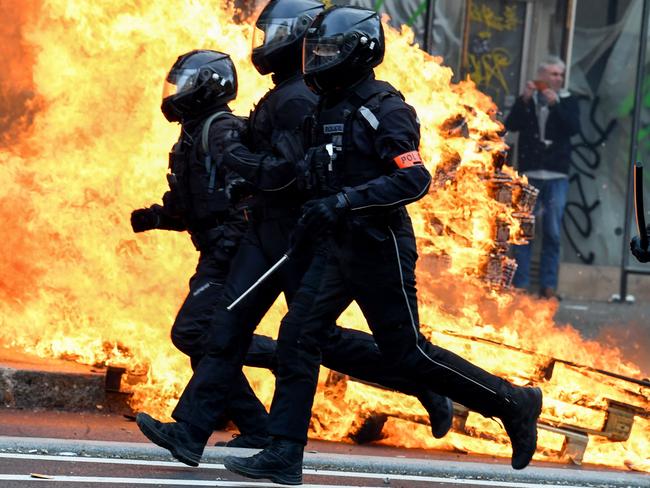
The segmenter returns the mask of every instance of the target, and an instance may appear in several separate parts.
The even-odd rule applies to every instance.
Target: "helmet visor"
[[[165,81],[163,88],[163,99],[173,95],[179,94],[191,90],[196,86],[198,77],[199,69],[183,69],[179,70],[174,70],[170,72]]]
[[[324,38],[317,37],[315,38],[306,38],[303,47],[303,72],[308,73],[316,71],[321,71],[337,64],[343,60],[347,55],[344,44],[344,39],[342,35]]]
[[[296,31],[305,29],[298,29],[298,19],[294,18],[279,18],[270,20],[266,22],[258,22],[254,30],[253,41],[253,48],[265,47],[272,48],[276,46],[280,46],[293,40],[303,33]]]

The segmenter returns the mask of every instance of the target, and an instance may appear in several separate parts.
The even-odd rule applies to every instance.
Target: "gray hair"
[[[560,57],[556,56],[547,56],[538,66],[537,72],[546,71],[549,67],[554,66],[559,66],[564,72],[566,69],[566,65],[564,61]]]

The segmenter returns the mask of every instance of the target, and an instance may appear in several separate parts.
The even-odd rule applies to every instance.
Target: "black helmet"
[[[261,13],[256,23],[253,39],[252,62],[260,74],[294,72],[300,72],[302,50],[302,40],[307,29],[316,16],[324,7],[323,3],[317,0],[271,0]]]
[[[303,55],[303,69],[306,84],[317,93],[324,93],[338,87],[343,87],[361,78],[382,62],[384,55],[385,47],[383,27],[376,12],[361,8],[348,6],[330,8],[318,15],[308,30],[304,40]]]
[[[165,81],[161,109],[165,117],[171,122],[181,122],[185,119],[193,118],[223,105],[237,96],[237,76],[233,62],[227,54],[210,50],[194,50],[179,57],[172,67]]]

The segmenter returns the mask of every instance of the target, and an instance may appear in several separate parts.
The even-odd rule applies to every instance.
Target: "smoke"
[[[42,107],[34,89],[32,67],[34,63],[35,55],[34,49],[26,43],[23,35],[25,27],[32,21],[40,7],[40,0],[10,0],[3,3],[3,20],[0,24],[0,57],[3,61],[2,71],[4,75],[0,79],[0,143],[5,147],[16,147],[18,142],[30,128],[35,114]]]

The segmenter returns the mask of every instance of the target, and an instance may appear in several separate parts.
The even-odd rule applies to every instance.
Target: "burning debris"
[[[650,390],[650,382],[633,378],[553,358],[544,358],[533,352],[476,337],[472,337],[449,333],[449,335],[468,341],[490,345],[495,355],[513,352],[538,365],[527,372],[522,371],[528,381],[539,383],[547,382],[563,385],[570,375],[577,373],[594,382],[606,382],[611,388],[597,405],[586,395],[577,401],[571,397],[564,399],[553,399],[546,418],[540,420],[537,427],[543,430],[538,446],[538,453],[545,459],[560,459],[581,465],[588,452],[590,437],[595,439],[594,443],[610,442],[621,443],[629,440],[636,423],[644,423],[650,419],[647,394]],[[428,418],[421,407],[417,410],[396,410],[391,407],[391,400],[371,402],[373,408],[364,410],[350,427],[348,438],[357,444],[391,439],[391,434],[383,430],[389,420],[429,425]],[[453,430],[451,443],[458,449],[476,452],[477,448],[465,449],[471,440],[464,439],[457,443],[461,436],[503,443],[504,439],[493,429],[478,428],[470,418],[473,414],[461,405],[455,404]],[[339,397],[343,391],[348,400],[354,402],[354,397],[368,394],[370,387],[375,395],[390,397],[400,394],[383,390],[378,385],[368,385],[354,378],[330,372],[324,387],[331,395],[335,391]],[[581,407],[581,412],[570,419],[558,412],[577,408]],[[410,402],[404,396],[401,401]],[[492,453],[488,448],[485,453]]]
[[[163,415],[169,413],[191,372],[186,358],[174,349],[167,335],[195,260],[192,246],[184,237],[163,233],[133,236],[127,221],[131,210],[163,193],[167,153],[178,134],[159,113],[161,78],[178,54],[200,47],[229,51],[239,71],[239,97],[233,108],[244,115],[270,84],[249,64],[251,26],[232,22],[233,14],[220,2],[142,2],[129,6],[76,3],[73,9],[67,0],[29,3],[30,12],[14,19],[18,29],[0,33],[3,46],[18,41],[29,48],[30,57],[7,51],[12,75],[0,81],[1,95],[14,86],[22,93],[33,93],[33,103],[0,107],[4,117],[27,122],[11,125],[13,131],[29,125],[0,150],[0,161],[12,184],[0,187],[0,212],[5,230],[0,283],[0,306],[3,319],[0,342],[47,356],[74,356],[81,362],[128,368],[119,385],[130,397],[132,407]],[[421,156],[436,179],[428,196],[409,209],[416,230],[421,261],[418,271],[420,314],[424,334],[433,341],[518,384],[536,384],[544,390],[543,421],[556,430],[576,425],[584,430],[565,442],[566,435],[543,430],[537,459],[579,458],[577,443],[590,436],[583,461],[650,471],[650,420],[636,408],[649,411],[649,387],[571,366],[567,362],[632,378],[642,376],[638,367],[624,359],[619,351],[586,341],[572,328],[553,323],[553,305],[507,291],[515,266],[507,256],[507,246],[533,237],[535,190],[507,164],[507,149],[493,103],[469,81],[451,85],[452,72],[412,44],[412,34],[387,28],[387,54],[377,76],[397,86],[418,112],[422,128]],[[425,427],[398,419],[422,420],[424,412],[411,400],[351,381],[335,395],[319,394],[315,404],[311,435],[332,440],[373,437],[361,428],[375,411],[387,444],[511,455],[504,433],[497,424],[469,413],[462,430],[435,441]],[[246,371],[263,402],[270,403],[273,381],[270,372]],[[260,331],[273,336],[286,307],[279,302],[265,319]],[[635,406],[628,439],[620,419],[631,415],[607,408],[609,400]],[[350,327],[364,328],[362,314],[352,306],[341,320]],[[619,437],[595,435],[607,423]],[[557,358],[552,376],[541,374],[551,358]],[[23,4],[16,2],[8,12],[20,12]]]

